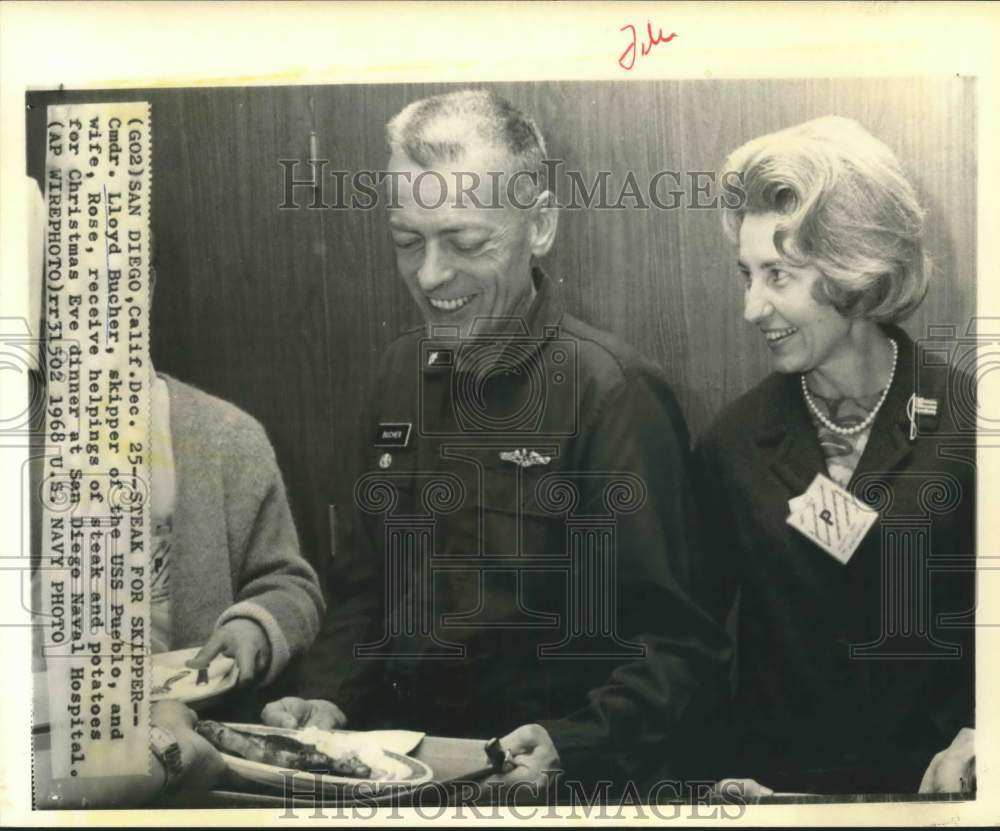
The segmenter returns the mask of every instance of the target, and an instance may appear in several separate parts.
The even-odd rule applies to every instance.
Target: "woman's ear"
[[[555,238],[558,222],[558,210],[554,195],[551,191],[546,190],[537,199],[533,211],[531,234],[531,253],[536,257],[542,257],[550,250]]]

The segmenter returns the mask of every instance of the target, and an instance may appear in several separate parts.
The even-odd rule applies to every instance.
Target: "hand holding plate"
[[[561,768],[561,762],[557,751],[547,731],[538,724],[531,724],[520,727],[500,740],[501,745],[509,751],[509,757],[514,766],[505,773],[493,777],[488,781],[512,788],[520,783],[528,783],[527,787],[544,792],[548,785],[550,776]]]
[[[239,670],[238,687],[245,687],[266,673],[271,661],[271,648],[267,635],[259,624],[248,618],[233,618],[216,629],[196,656],[187,662],[188,667],[199,670],[208,667],[214,657],[221,653],[235,659]]]

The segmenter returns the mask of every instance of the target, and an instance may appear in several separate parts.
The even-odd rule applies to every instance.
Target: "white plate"
[[[387,730],[359,731],[342,730],[329,732],[349,734],[360,732],[368,739],[385,751],[406,756],[416,749],[426,734],[422,732],[405,730]]]
[[[300,794],[315,793],[319,790],[335,797],[342,795],[351,798],[358,798],[393,789],[408,789],[428,782],[433,776],[432,769],[421,761],[383,748],[383,752],[389,757],[406,765],[411,771],[407,778],[390,780],[368,779],[294,771],[221,753],[222,757],[232,771],[246,780],[280,790],[288,789]],[[223,723],[228,727],[249,733],[261,735],[283,735],[299,739],[302,730],[237,723]]]
[[[235,686],[238,676],[238,667],[233,659],[223,655],[217,655],[208,666],[208,684],[197,686],[197,677],[198,671],[186,666],[186,661],[194,657],[201,647],[195,647],[186,649],[154,654],[152,661],[152,686],[154,690],[176,676],[184,674],[170,683],[168,691],[164,693],[153,692],[150,700],[154,701],[173,699],[188,704],[199,702],[218,696]]]

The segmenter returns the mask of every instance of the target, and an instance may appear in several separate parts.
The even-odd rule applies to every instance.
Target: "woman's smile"
[[[762,331],[770,348],[775,348],[797,332],[799,331],[797,327],[786,327],[788,328],[762,330]]]

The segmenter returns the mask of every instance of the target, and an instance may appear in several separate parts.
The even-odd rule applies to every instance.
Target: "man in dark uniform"
[[[308,694],[320,700],[284,699],[265,708],[265,720],[278,725],[350,723],[358,728],[407,727],[441,735],[486,737],[512,731],[502,739],[518,766],[506,778],[544,784],[550,771],[563,769],[568,779],[617,779],[657,770],[683,775],[694,750],[686,736],[721,687],[727,653],[725,636],[687,593],[692,559],[697,553],[695,506],[688,480],[688,431],[662,371],[615,337],[580,322],[562,309],[558,284],[536,265],[556,237],[557,211],[553,194],[538,185],[545,145],[534,123],[493,93],[465,91],[414,102],[390,122],[390,222],[399,271],[427,322],[391,344],[376,382],[369,420],[373,436],[354,495],[363,520],[354,546],[337,557],[330,574],[330,624],[314,650]]]

